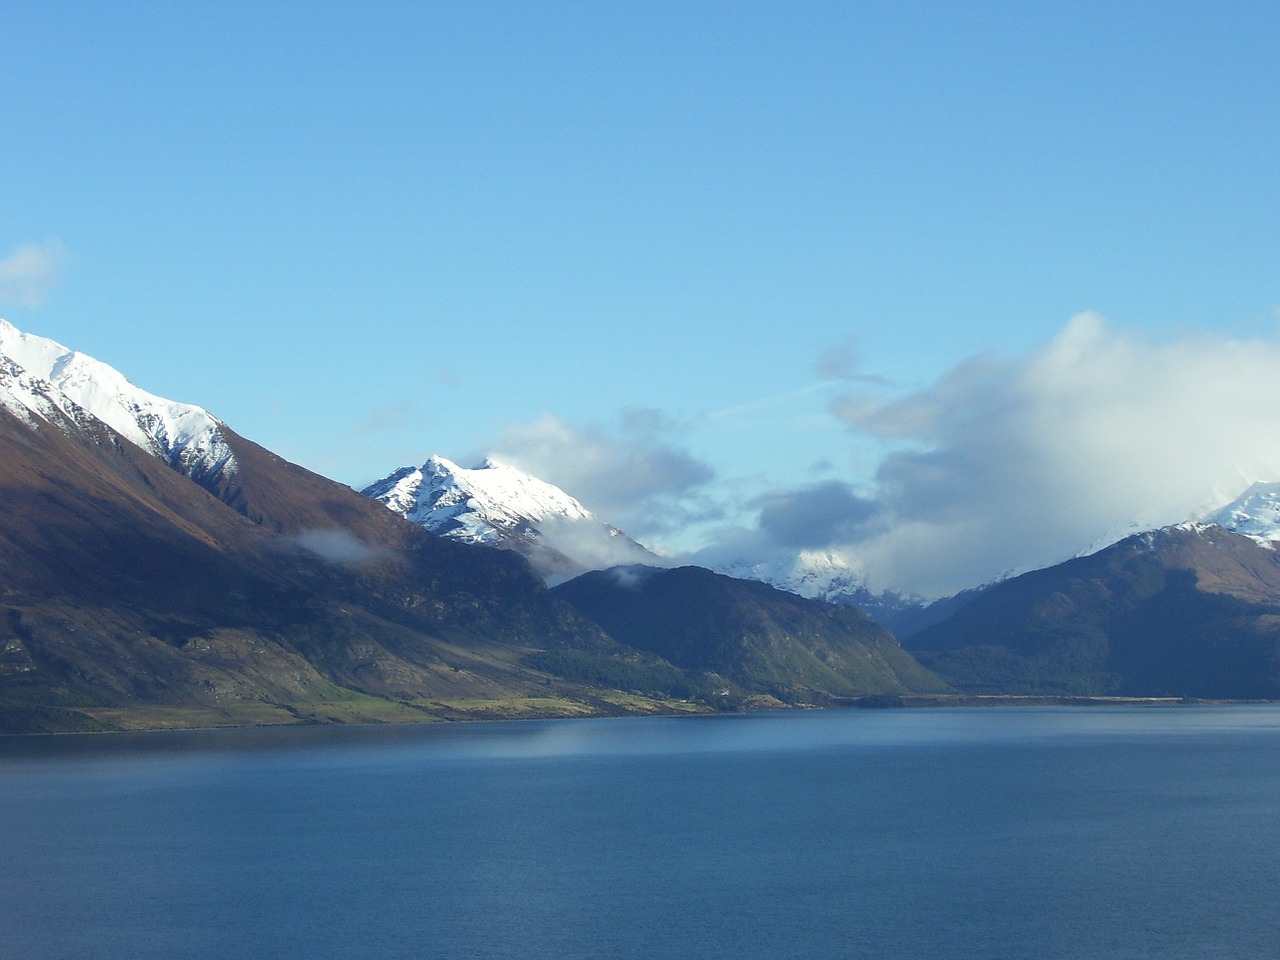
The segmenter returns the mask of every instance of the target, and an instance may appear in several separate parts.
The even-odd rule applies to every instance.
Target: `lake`
[[[1275,956],[1280,942],[1280,706],[1177,706],[787,712],[762,715],[0,738],[0,958],[477,958],[877,958],[1036,958],[1242,958]]]

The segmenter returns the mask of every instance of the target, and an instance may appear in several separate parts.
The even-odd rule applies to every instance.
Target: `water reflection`
[[[230,761],[303,765],[339,755],[345,763],[405,762],[407,754],[422,759],[524,759],[611,755],[621,756],[813,751],[850,747],[903,747],[957,743],[1003,743],[1093,737],[1199,736],[1225,732],[1272,731],[1280,729],[1280,704],[1243,705],[950,708],[892,710],[835,710],[687,717],[664,717],[449,723],[445,724],[269,727],[244,729],[0,737],[0,774],[28,764],[90,763],[119,768],[149,763],[178,764],[195,755],[204,766],[222,754]]]

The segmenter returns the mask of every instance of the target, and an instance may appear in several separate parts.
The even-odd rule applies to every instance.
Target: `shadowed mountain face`
[[[0,729],[59,729],[118,721],[121,711],[151,709],[147,723],[278,721],[282,719],[405,719],[473,714],[471,703],[577,694],[519,665],[518,650],[563,646],[616,647],[601,632],[551,597],[522,559],[440,540],[339,484],[311,474],[228,432],[239,462],[233,485],[220,489],[228,504],[101,424],[30,423],[0,408]],[[207,715],[165,719],[160,709],[204,710]]]
[[[673,626],[655,633],[631,610],[619,621],[596,610],[592,620],[550,591],[519,556],[436,537],[370,499],[285,461],[222,426],[237,467],[199,484],[90,417],[33,419],[0,410],[0,732],[219,724],[598,714],[818,702],[838,697],[937,689],[940,685],[862,614],[702,571],[677,571],[647,607],[648,622]]]
[[[693,566],[667,570],[645,567],[625,567],[587,574],[554,588],[553,592],[628,646],[652,653],[685,670],[717,676],[748,693],[766,694],[786,702],[820,702],[833,698],[943,690],[945,685],[914,661],[885,630],[855,609],[802,598],[756,581],[739,580]]]
[[[918,633],[907,644],[920,660],[959,688],[975,692],[1101,694],[1219,698],[1280,698],[1280,558],[1274,550],[1215,526],[1189,526],[1133,536],[1095,554],[1029,573],[990,587],[946,619]]]

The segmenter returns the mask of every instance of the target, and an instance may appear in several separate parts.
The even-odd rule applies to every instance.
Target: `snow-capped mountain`
[[[361,491],[395,512],[437,534],[459,541],[515,550],[525,556],[544,577],[555,580],[591,570],[626,563],[662,563],[656,555],[599,518],[563,490],[511,466],[487,459],[474,468],[463,468],[441,456],[433,456],[420,467],[404,467]]]
[[[867,588],[865,575],[837,552],[826,550],[806,550],[795,553],[781,554],[765,560],[738,559],[726,562],[713,562],[708,565],[717,572],[742,579],[758,580],[803,597],[858,608],[883,624],[888,624],[900,611],[924,604],[921,597],[889,591],[876,593]]]
[[[438,455],[419,467],[404,467],[361,491],[432,532],[466,542],[513,549],[525,555],[546,578],[556,580],[594,569],[637,563],[667,565],[665,561],[591,513],[581,503],[561,489],[513,467],[488,458],[475,468],[465,469]],[[766,583],[807,598],[858,607],[875,616],[915,605],[920,598],[893,593],[875,594],[867,589],[864,575],[833,551],[805,551],[771,558],[737,558],[724,562],[696,556],[692,560],[720,574]]]
[[[717,572],[743,579],[758,580],[804,597],[842,603],[855,602],[847,598],[870,596],[862,573],[833,551],[806,550],[795,553],[780,554],[766,559],[737,558],[726,561],[714,561],[707,564]]]
[[[1255,482],[1234,501],[1202,518],[1201,522],[1216,525],[1248,537],[1264,545],[1271,546],[1280,539],[1280,482]]]
[[[54,409],[74,423],[83,423],[86,413],[114,429],[117,433],[203,485],[234,474],[237,465],[220,422],[200,407],[166,400],[136,387],[112,367],[52,340],[22,332],[6,321],[0,319],[0,400],[10,409],[50,421]]]

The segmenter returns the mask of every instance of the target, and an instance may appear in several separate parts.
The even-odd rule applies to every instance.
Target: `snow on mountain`
[[[849,594],[866,592],[864,575],[833,551],[803,551],[793,554],[784,554],[765,559],[738,559],[710,564],[715,572],[743,579],[759,580],[807,598],[841,602]]]
[[[1263,545],[1272,546],[1280,539],[1280,482],[1255,482],[1235,500],[1223,507],[1201,518],[1201,522],[1216,525],[1253,539]]]
[[[867,588],[865,574],[838,552],[827,550],[807,550],[796,553],[780,554],[768,559],[740,559],[724,562],[713,562],[708,565],[716,572],[743,579],[758,580],[800,596],[836,604],[856,607],[883,623],[902,610],[923,604],[921,597],[888,591],[876,593]]]
[[[593,515],[576,500],[556,487],[509,466],[487,459],[476,468],[465,469],[440,456],[433,456],[420,467],[406,467],[363,490],[364,494],[382,502],[394,511],[434,532],[473,542],[494,544],[511,532],[550,518],[593,519]]]
[[[1280,541],[1280,481],[1259,481],[1251,484],[1235,499],[1223,506],[1215,505],[1202,508],[1193,512],[1189,518],[1178,522],[1154,522],[1148,518],[1137,519],[1126,525],[1109,531],[1079,553],[1078,557],[1089,556],[1130,536],[1141,535],[1167,528],[1192,529],[1212,525],[1249,537],[1264,546],[1273,547]]]
[[[635,563],[667,565],[665,561],[589,512],[581,503],[557,487],[510,466],[489,459],[473,469],[464,469],[444,458],[435,455],[420,467],[404,467],[361,491],[435,533],[467,542],[508,548],[524,554],[545,577],[555,580],[590,570]],[[806,551],[764,559],[748,558],[719,562],[693,557],[715,572],[742,579],[759,580],[804,597],[858,607],[872,613],[894,611],[918,603],[920,599],[891,593],[873,594],[866,588],[864,575],[833,551]]]
[[[46,420],[54,407],[73,422],[82,421],[85,411],[146,451],[201,483],[235,473],[235,459],[224,437],[221,423],[201,408],[160,398],[135,386],[112,367],[51,340],[23,332],[6,321],[0,319],[0,368],[6,369],[5,391],[10,409],[18,405]]]
[[[37,430],[40,422],[47,422],[68,433],[84,432],[100,422],[77,404],[71,401],[45,380],[33,375],[11,358],[0,354],[0,406]]]
[[[395,512],[437,534],[465,542],[512,549],[524,555],[543,576],[553,580],[624,563],[662,563],[657,556],[587,510],[581,503],[554,485],[488,458],[475,468],[463,468],[441,456],[433,456],[420,467],[404,467],[361,491]]]

